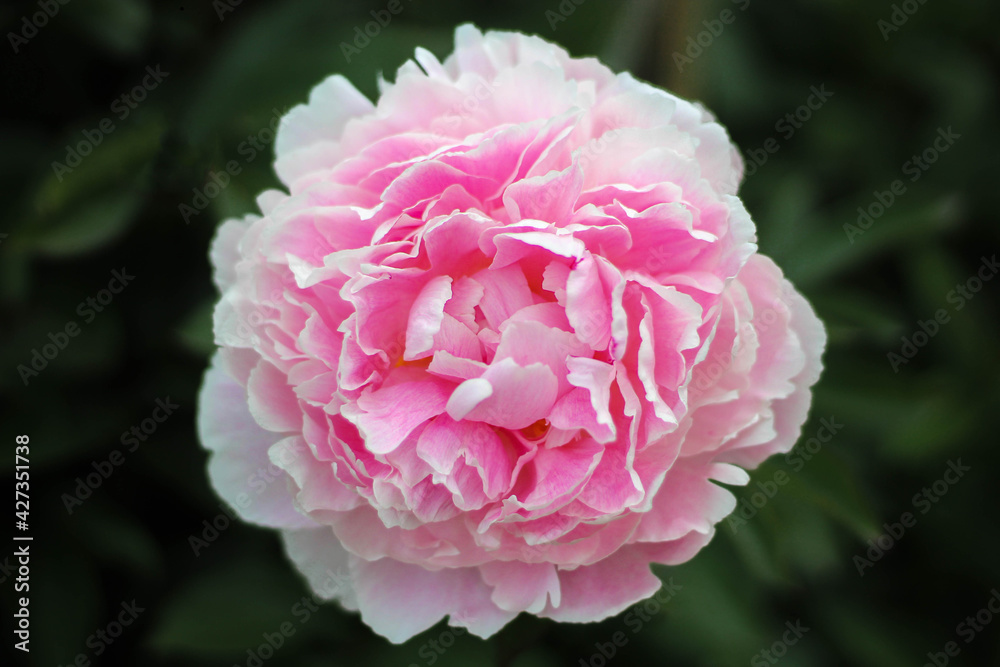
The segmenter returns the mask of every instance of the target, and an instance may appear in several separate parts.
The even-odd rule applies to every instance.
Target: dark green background
[[[887,0],[752,1],[744,12],[733,2],[586,1],[553,28],[545,11],[559,11],[559,0],[492,2],[403,0],[406,9],[348,64],[339,45],[386,2],[244,2],[220,18],[209,1],[72,0],[15,54],[8,37],[0,44],[4,118],[0,126],[0,169],[4,190],[0,216],[0,390],[3,394],[3,488],[12,495],[14,435],[31,436],[32,654],[14,664],[67,665],[81,652],[94,658],[86,638],[112,621],[122,601],[136,600],[146,610],[95,664],[233,666],[288,620],[297,630],[268,665],[428,665],[426,645],[445,625],[394,647],[332,605],[301,625],[290,609],[307,591],[282,554],[275,532],[234,524],[196,558],[187,540],[220,512],[194,431],[195,394],[211,350],[209,241],[221,218],[254,210],[254,193],[277,184],[269,149],[247,164],[237,148],[278,110],[305,100],[310,87],[332,72],[343,72],[370,96],[419,44],[445,56],[458,22],[537,33],[708,105],[746,155],[775,136],[779,147],[740,190],[758,226],[761,250],[776,259],[824,319],[831,337],[805,440],[830,416],[844,427],[800,471],[780,456],[758,469],[743,499],[782,470],[791,480],[743,527],[722,523],[712,544],[687,565],[658,571],[684,588],[636,635],[620,616],[596,625],[560,625],[524,615],[488,642],[463,636],[435,665],[600,665],[594,646],[623,630],[629,641],[608,664],[746,665],[781,637],[787,620],[811,628],[780,662],[784,665],[920,665],[949,641],[960,643],[960,665],[1000,664],[1000,617],[966,645],[955,626],[984,606],[1000,580],[998,537],[998,280],[990,281],[959,312],[947,295],[999,250],[998,3],[928,0],[886,41],[878,25],[894,11]],[[167,396],[181,407],[70,515],[61,500],[145,418]],[[246,167],[207,209],[186,225],[177,209],[232,158]],[[82,325],[80,334],[25,387],[16,369],[71,320]],[[906,510],[918,521],[862,578],[853,559]],[[58,182],[51,165],[108,116],[116,126],[76,170]],[[852,245],[843,228],[898,178],[906,192]],[[137,278],[89,325],[76,312],[77,304],[97,294],[122,266]],[[896,373],[886,358],[941,308],[951,319]],[[111,105],[157,64],[170,74],[125,120],[119,120]],[[672,55],[729,7],[736,19],[680,72]],[[961,136],[916,183],[902,169],[947,126]],[[972,469],[923,515],[912,499],[958,459]],[[834,94],[790,139],[775,124],[806,101],[814,84]],[[17,31],[38,6],[25,1],[0,7],[2,33]],[[9,649],[13,578],[1,574],[4,649]]]

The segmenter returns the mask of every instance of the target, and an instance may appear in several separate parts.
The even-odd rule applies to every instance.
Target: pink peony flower
[[[746,484],[747,469],[793,446],[804,423],[825,342],[823,325],[770,259],[756,253],[754,224],[736,194],[743,163],[724,130],[705,109],[588,59],[576,59],[540,38],[459,27],[455,51],[442,63],[420,48],[373,104],[341,76],[329,77],[283,119],[276,140],[276,171],[289,192],[267,191],[257,199],[263,215],[223,223],[210,253],[222,296],[214,314],[218,351],[201,391],[199,423],[214,488],[249,522],[280,529],[288,555],[323,598],[337,600],[390,640],[399,643],[446,617],[485,638],[522,612],[569,622],[599,621],[654,593],[661,585],[649,565],[686,562],[712,539],[715,524],[735,508],[734,496],[716,483]]]

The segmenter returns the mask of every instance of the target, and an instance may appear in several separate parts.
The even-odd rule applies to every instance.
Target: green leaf
[[[836,645],[852,659],[851,664],[875,667],[905,667],[914,664],[914,633],[903,628],[876,611],[874,607],[858,604],[827,603],[822,610],[827,619],[823,626],[836,638]]]
[[[70,26],[81,32],[94,44],[116,55],[128,55],[138,53],[145,45],[152,18],[152,13],[147,0],[89,0],[85,7],[75,2],[66,11],[72,20]]]
[[[177,337],[181,345],[198,356],[208,358],[216,349],[213,332],[213,313],[215,305],[215,301],[205,301],[194,308],[176,330]]]
[[[68,208],[109,190],[118,190],[130,186],[134,188],[148,177],[150,167],[161,146],[161,142],[166,129],[165,121],[149,109],[142,118],[128,118],[103,138],[99,144],[93,147],[89,155],[82,157],[78,166],[70,167],[67,148],[63,148],[52,160],[70,169],[68,173],[54,167],[50,169],[33,197],[34,212],[43,222],[50,217],[66,213]],[[85,139],[81,131],[75,131],[65,137],[66,147],[74,148]],[[90,130],[96,127],[102,119],[98,118],[89,123]]]
[[[650,629],[644,631],[643,637],[659,634],[665,642],[692,657],[697,656],[697,664],[729,664],[738,661],[743,663],[763,646],[763,638],[773,631],[780,633],[780,620],[773,630],[769,627],[770,619],[762,612],[763,602],[759,583],[746,577],[726,558],[729,554],[722,548],[723,542],[713,543],[692,560],[678,567],[664,568],[673,581],[683,587],[649,623]],[[720,627],[725,628],[726,642],[715,641]]]
[[[928,390],[912,402],[909,418],[888,434],[884,442],[884,454],[891,459],[912,465],[927,464],[938,461],[944,456],[959,452],[978,426],[977,413],[957,387],[952,391],[947,390],[940,378],[928,378],[929,382],[920,382]]]
[[[842,563],[843,554],[839,552],[836,537],[831,523],[818,508],[810,504],[791,502],[783,502],[777,505],[781,519],[781,526],[773,535],[779,555],[790,563],[795,572],[802,572],[813,575],[835,571]]]
[[[873,201],[869,193],[858,193],[849,206],[853,209],[842,206],[836,215],[802,222],[813,232],[805,238],[796,251],[780,259],[779,264],[798,287],[807,288],[864,263],[879,254],[897,248],[899,243],[907,241],[916,236],[936,236],[956,226],[962,217],[961,200],[953,195],[930,200],[921,198],[899,201],[863,231],[858,225],[858,206],[867,206]],[[844,226],[860,229],[862,233],[853,237],[852,243]]]
[[[126,513],[123,508],[112,506],[95,498],[78,512],[74,512],[73,523],[74,532],[90,551],[102,561],[114,568],[124,568],[127,572],[145,577],[151,577],[162,574],[164,564],[162,556],[156,543],[148,529]],[[127,471],[118,474],[131,474]]]
[[[52,222],[43,230],[33,230],[35,238],[31,244],[38,253],[54,257],[81,255],[109,244],[124,234],[140,208],[143,198],[142,193],[132,190],[122,190],[92,200],[70,210],[65,216]]]
[[[161,654],[216,657],[234,657],[261,645],[263,633],[278,632],[283,623],[290,622],[297,627],[299,623],[292,610],[305,592],[287,571],[279,571],[258,559],[250,557],[236,564],[224,564],[190,580],[167,600],[148,638],[150,647]]]
[[[786,488],[791,497],[797,496],[818,508],[853,531],[858,536],[867,537],[873,534],[878,519],[861,485],[857,470],[850,465],[844,452],[836,451],[840,448],[850,447],[851,425],[847,424],[842,432],[838,433],[815,454],[810,454],[809,440],[804,437],[790,455],[804,462],[800,471],[789,473],[790,481]]]
[[[831,346],[856,342],[868,342],[889,350],[898,340],[898,335],[904,327],[905,315],[899,311],[897,304],[888,304],[872,295],[861,292],[838,289],[821,292],[812,299],[814,306],[830,332]]]
[[[79,543],[61,536],[52,531],[44,543],[35,541],[31,550],[34,555],[31,564],[30,608],[32,621],[30,649],[34,664],[62,665],[71,663],[80,652],[89,651],[85,643],[88,637],[98,629],[106,626],[108,619],[103,618],[103,595],[98,583],[100,579],[91,559],[80,547]],[[43,550],[37,548],[45,543]]]
[[[248,131],[255,133],[266,126],[275,108],[281,111],[307,100],[309,91],[326,77],[335,73],[344,74],[363,92],[370,96],[377,94],[376,76],[384,70],[390,75],[406,60],[413,57],[415,46],[422,46],[436,52],[445,51],[451,44],[451,28],[417,28],[407,22],[405,13],[391,22],[357,55],[346,56],[341,44],[354,44],[356,27],[372,20],[371,15],[344,3],[330,3],[317,0],[291,0],[278,4],[240,6],[241,22],[220,45],[218,57],[213,60],[196,86],[189,112],[181,125],[192,143],[200,143],[210,134],[226,133],[239,143]]]

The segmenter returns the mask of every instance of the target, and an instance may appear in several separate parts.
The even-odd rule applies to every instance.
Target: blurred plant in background
[[[155,3],[142,0],[44,1],[3,5],[5,114],[0,127],[0,168],[7,197],[0,218],[0,346],[5,438],[31,434],[35,539],[32,588],[32,665],[70,664],[81,655],[97,664],[463,665],[744,664],[831,665],[1000,664],[1000,623],[984,623],[1000,577],[1000,542],[995,527],[998,413],[998,235],[1000,6],[985,0],[944,2],[563,0],[493,3],[417,0]],[[688,565],[658,570],[669,586],[653,599],[599,625],[572,626],[523,617],[487,643],[438,626],[402,646],[391,646],[334,606],[320,606],[285,564],[275,535],[235,522],[210,490],[193,426],[196,391],[212,345],[208,243],[220,219],[253,211],[252,194],[278,184],[271,167],[274,120],[328,73],[341,72],[370,96],[419,45],[444,56],[456,23],[536,33],[710,106],[744,152],[748,172],[740,192],[758,227],[759,243],[814,305],[831,332],[825,371],[798,448],[758,469],[711,545]],[[12,557],[0,546],[3,612],[14,613]],[[112,643],[100,638],[132,603],[142,610]],[[159,399],[178,407],[146,431]],[[0,461],[6,485],[13,481],[13,456]]]

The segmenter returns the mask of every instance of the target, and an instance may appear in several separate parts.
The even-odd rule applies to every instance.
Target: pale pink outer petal
[[[348,119],[372,112],[374,106],[343,75],[332,75],[315,87],[310,94],[309,103],[295,107],[282,117],[275,141],[275,151],[277,155],[276,169],[280,178],[289,185],[304,174],[297,164],[302,158],[301,152],[319,144],[327,144],[339,141]],[[335,165],[319,163],[330,168]]]
[[[802,427],[807,418],[812,396],[809,388],[818,381],[822,370],[822,355],[826,345],[827,337],[825,329],[807,300],[791,286],[771,259],[757,254],[752,260],[765,273],[778,276],[783,286],[791,313],[791,327],[801,343],[805,359],[804,368],[791,381],[795,388],[787,397],[776,400],[772,405],[775,421],[774,426],[777,436],[772,442],[763,445],[729,450],[718,458],[748,468],[754,468],[769,456],[790,451],[800,435]]]
[[[229,377],[214,363],[207,372],[199,395],[198,414],[198,431],[201,442],[212,453],[209,463],[209,476],[216,491],[245,521],[274,528],[302,528],[316,526],[314,521],[296,510],[287,480],[281,476],[273,477],[267,472],[273,468],[267,452],[282,437],[263,429],[255,422],[248,409],[245,389]],[[262,486],[264,479],[272,480]],[[263,469],[267,477],[259,475]]]
[[[499,609],[491,600],[491,591],[476,568],[460,568],[431,571],[420,566],[403,563],[386,558],[371,562],[356,557],[350,566],[362,619],[375,631],[395,643],[402,643],[414,635],[434,625],[444,616],[450,616],[451,624],[467,628],[471,633],[481,637],[489,637],[515,617],[516,613]]]
[[[288,433],[302,429],[302,416],[297,397],[288,383],[287,376],[265,360],[261,360],[251,373],[247,387],[250,412],[261,426],[270,431]]]
[[[640,554],[625,548],[592,565],[571,570],[559,570],[561,597],[559,606],[555,607],[551,602],[540,615],[562,622],[594,622],[619,613],[636,602],[650,596],[658,590],[663,583],[650,570],[649,561]]]
[[[363,500],[356,491],[347,487],[336,477],[331,463],[316,460],[315,456],[301,436],[292,436],[276,443],[269,448],[269,457],[272,463],[286,471],[290,476],[299,490],[295,497],[296,506],[306,513],[329,511],[348,511],[362,504]]]
[[[236,267],[241,258],[239,252],[239,243],[249,226],[260,217],[253,215],[249,215],[241,219],[228,219],[218,227],[212,242],[210,254],[211,263],[214,268],[213,278],[220,292],[224,292],[235,284],[237,277]]]
[[[511,612],[526,611],[530,613],[540,613],[550,600],[554,608],[561,604],[561,589],[559,576],[555,566],[549,563],[525,563],[518,561],[495,561],[479,567],[484,581],[493,588],[491,599],[500,609]]]
[[[710,533],[715,525],[735,509],[736,500],[732,493],[710,481],[711,466],[688,459],[681,459],[669,470],[653,502],[652,510],[644,514],[634,537],[634,541],[661,543],[678,539],[691,532]]]
[[[281,535],[285,552],[288,557],[305,577],[311,589],[320,599],[337,601],[348,610],[356,611],[358,606],[350,569],[350,561],[355,557],[348,553],[329,527],[314,528],[302,530],[282,530]]]

